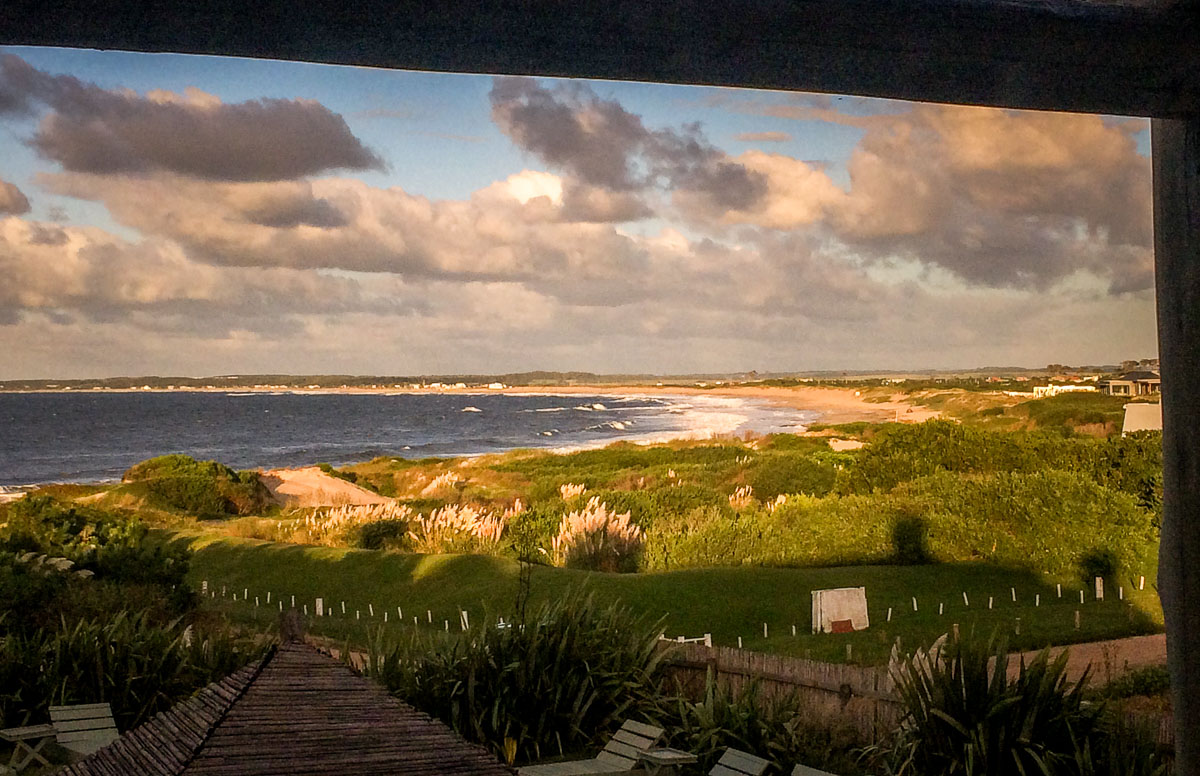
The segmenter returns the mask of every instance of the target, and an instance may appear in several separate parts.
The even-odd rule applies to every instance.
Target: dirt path
[[[1068,676],[1073,682],[1078,679],[1090,663],[1092,667],[1090,684],[1102,685],[1130,671],[1145,667],[1166,664],[1165,634],[1157,634],[1106,641],[1093,642],[1052,648],[1051,653],[1056,656],[1065,649],[1069,649]],[[1012,660],[1009,667],[1010,676],[1015,675],[1019,669],[1019,661]],[[1027,663],[1037,652],[1027,652],[1022,654]]]

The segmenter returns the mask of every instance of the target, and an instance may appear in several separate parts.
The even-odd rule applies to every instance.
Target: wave
[[[476,407],[472,406],[467,406],[460,411],[462,412],[466,412],[479,413],[483,411]]]

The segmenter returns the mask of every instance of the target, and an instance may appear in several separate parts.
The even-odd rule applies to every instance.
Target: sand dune
[[[391,503],[391,499],[325,473],[318,466],[297,469],[278,469],[266,471],[260,475],[262,481],[281,505],[294,507],[308,507]]]

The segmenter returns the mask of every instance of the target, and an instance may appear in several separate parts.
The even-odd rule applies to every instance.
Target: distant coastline
[[[903,422],[920,422],[940,415],[937,411],[906,401],[898,392],[884,401],[863,398],[856,389],[821,386],[778,387],[774,386],[729,384],[692,385],[632,383],[628,384],[604,383],[525,386],[520,385],[498,388],[446,385],[435,387],[414,388],[410,385],[371,386],[301,387],[274,385],[131,387],[94,387],[85,389],[49,387],[24,390],[10,389],[4,392],[12,394],[31,393],[199,393],[238,394],[425,395],[492,395],[547,396],[592,395],[607,396],[712,396],[763,400],[775,405],[820,413],[821,423],[837,424],[862,421],[877,422],[892,420]]]

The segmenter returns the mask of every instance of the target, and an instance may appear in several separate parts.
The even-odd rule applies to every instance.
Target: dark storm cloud
[[[0,214],[19,215],[29,212],[30,206],[28,199],[16,185],[0,179]]]
[[[705,194],[727,208],[744,209],[766,193],[765,181],[757,174],[735,162],[705,139],[698,124],[689,124],[677,129],[649,130],[638,117],[613,100],[602,99],[584,84],[570,84],[548,89],[532,78],[497,77],[490,94],[493,120],[513,141],[554,167],[568,171],[583,182],[622,193],[654,187],[689,190]]]
[[[69,76],[52,75],[38,71],[18,57],[9,55],[0,58],[0,113],[28,113],[42,106],[50,108],[30,142],[42,156],[60,163],[66,170],[104,174],[167,171],[201,179],[237,181],[268,181],[295,178],[335,169],[381,169],[384,163],[355,137],[341,116],[314,101],[265,99],[225,105],[218,98],[191,89],[185,96],[156,91],[144,96],[128,91],[110,91]]]

